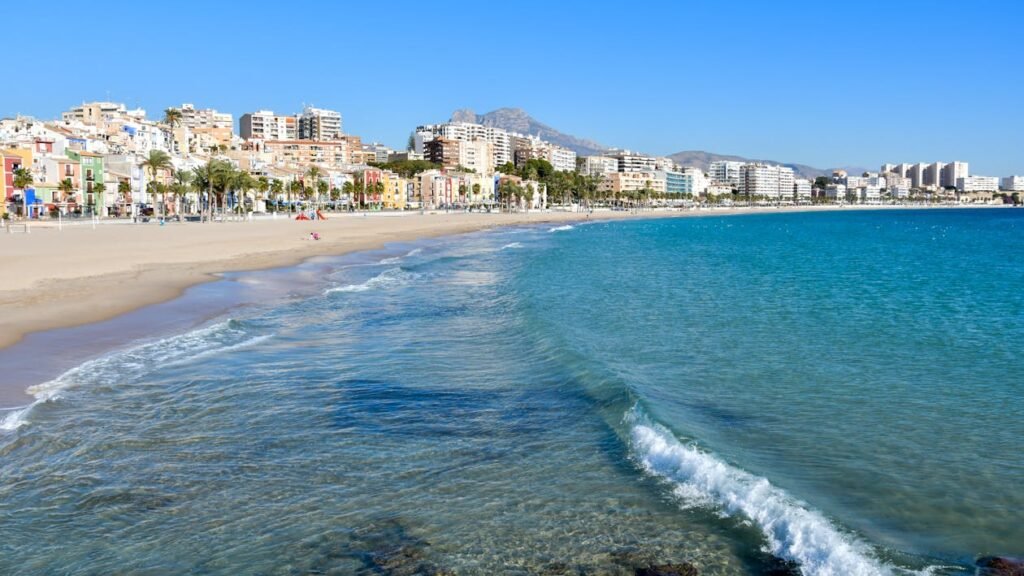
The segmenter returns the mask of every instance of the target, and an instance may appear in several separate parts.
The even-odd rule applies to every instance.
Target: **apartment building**
[[[336,111],[306,106],[298,118],[298,139],[305,140],[325,141],[337,139],[343,134],[342,125],[342,115]]]
[[[923,187],[933,187],[937,188],[942,187],[942,174],[946,164],[942,162],[935,162],[925,166],[923,174]]]
[[[263,143],[263,149],[270,157],[272,162],[276,164],[315,164],[330,167],[337,167],[352,164],[352,150],[349,140],[342,139],[327,141],[305,140],[268,140]]]
[[[192,103],[183,103],[179,109],[181,113],[181,125],[193,129],[203,129],[224,128],[233,129],[233,114],[219,112],[214,109],[196,109]]]
[[[812,193],[812,184],[810,180],[799,178],[794,179],[793,194],[794,200],[798,202],[805,202],[810,201]]]
[[[474,123],[462,122],[447,122],[449,123],[422,125],[417,127],[414,133],[414,152],[426,155],[425,147],[428,142],[437,138],[443,138],[458,141],[485,141],[492,145],[494,166],[500,166],[515,161],[509,132],[499,128]]]
[[[656,193],[666,193],[667,180],[660,178],[655,171],[645,172],[628,171],[609,174],[601,181],[599,188],[601,192],[617,195],[628,192],[637,192],[647,189]]]
[[[761,163],[749,163],[743,165],[740,171],[740,193],[752,197],[762,197],[770,200],[791,199],[794,193],[794,172],[790,167],[770,165]]]
[[[710,164],[708,172],[711,180],[716,183],[729,185],[734,188],[739,189],[741,182],[741,170],[744,165],[744,162],[734,161],[715,161]]]
[[[657,166],[657,158],[633,152],[626,150],[622,150],[608,154],[608,156],[615,158],[618,164],[617,168],[618,172],[652,172],[656,170]]]
[[[425,143],[424,152],[424,158],[432,163],[439,164],[447,168],[454,168],[458,166],[460,161],[460,141],[442,137],[430,140]]]
[[[1016,175],[1012,176],[1008,176],[1001,179],[1000,188],[1005,191],[1016,192],[1024,191],[1024,176],[1019,176]]]
[[[272,110],[260,110],[255,112],[243,114],[239,121],[239,133],[242,138],[248,140],[256,139],[265,140],[294,140],[298,139],[297,117],[276,115]]]
[[[957,179],[956,187],[959,192],[995,192],[999,191],[999,180],[997,177],[977,176],[968,176]]]
[[[944,165],[941,176],[940,183],[940,187],[956,187],[961,178],[965,178],[969,176],[968,166],[967,162],[954,161]]]
[[[610,174],[618,171],[618,159],[606,156],[584,156],[580,166],[580,173],[593,176]]]

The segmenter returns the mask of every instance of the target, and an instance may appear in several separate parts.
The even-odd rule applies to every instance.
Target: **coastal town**
[[[345,132],[341,112],[309,106],[292,115],[262,109],[244,114],[236,121],[232,114],[185,104],[164,109],[159,119],[121,103],[96,101],[71,107],[57,119],[44,121],[22,116],[0,120],[0,141],[5,201],[0,208],[5,221],[76,218],[145,220],[188,217],[198,219],[257,213],[295,212],[315,218],[324,211],[392,211],[415,210],[521,211],[553,207],[713,206],[762,205],[945,203],[1020,204],[1024,176],[993,177],[970,174],[967,161],[885,164],[876,172],[850,173],[842,169],[813,179],[800,177],[791,166],[718,159],[705,166],[681,166],[671,158],[612,148],[597,155],[584,155],[536,136],[463,120],[414,126],[404,149],[395,149]]]

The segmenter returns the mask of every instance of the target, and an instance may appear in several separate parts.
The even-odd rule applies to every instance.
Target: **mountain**
[[[684,167],[696,167],[706,171],[711,163],[719,160],[747,162],[759,162],[787,166],[793,169],[796,176],[812,180],[819,176],[830,176],[832,171],[801,164],[781,162],[773,160],[753,159],[732,155],[725,155],[702,151],[683,151],[669,155],[675,162]],[[867,170],[860,167],[844,167],[850,174],[859,174]]]
[[[611,149],[594,141],[566,134],[533,118],[524,110],[517,108],[502,108],[480,115],[469,109],[460,109],[452,113],[451,122],[471,122],[499,128],[514,132],[537,136],[546,141],[571,149],[579,155],[599,155]],[[696,167],[706,171],[710,163],[719,160],[730,160],[746,162],[761,162],[792,167],[796,176],[812,180],[819,176],[830,176],[832,171],[801,164],[789,163],[767,160],[748,159],[740,156],[719,154],[703,151],[682,151],[668,156],[680,165]],[[859,174],[867,170],[858,167],[844,167],[850,174]]]
[[[504,129],[513,132],[535,136],[552,143],[572,150],[581,155],[596,155],[605,151],[609,148],[591,140],[584,139],[563,133],[533,118],[523,110],[518,108],[501,108],[482,115],[476,114],[473,110],[465,109],[456,110],[451,117],[451,121],[458,122],[471,122]]]

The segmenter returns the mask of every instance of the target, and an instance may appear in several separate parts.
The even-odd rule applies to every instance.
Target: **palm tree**
[[[173,168],[170,155],[162,150],[151,150],[149,154],[139,165],[149,171],[151,178],[150,184],[156,183],[156,175],[159,170],[169,170]],[[157,190],[150,186],[153,193]]]
[[[163,121],[169,128],[172,134],[172,142],[173,140],[173,132],[174,128],[181,125],[183,115],[181,110],[172,107],[164,109],[164,116]],[[188,143],[185,141],[186,155],[187,157],[187,151]]]
[[[309,167],[306,173],[310,181],[309,190],[310,188],[310,194],[315,194],[319,193],[321,178],[324,172],[318,167],[314,165]]]
[[[33,177],[31,171],[22,167],[14,169],[13,178],[13,186],[14,188],[22,191],[23,204],[26,204],[27,209],[27,200],[25,200],[25,191],[33,182]]]
[[[92,191],[94,196],[90,206],[93,213],[98,215],[96,208],[97,204],[102,207],[105,203],[103,197],[105,190],[105,184],[102,182],[98,182],[93,185]]]
[[[173,174],[173,181],[171,190],[175,197],[175,210],[177,214],[185,211],[182,209],[183,201],[188,193],[191,189],[192,177],[192,173],[184,170],[176,170]]]
[[[118,190],[117,188],[118,195],[122,204],[122,208],[127,205],[130,201],[131,191],[131,184],[126,180],[120,180],[118,183]]]
[[[171,107],[164,110],[164,115],[163,122],[173,129],[181,124],[182,120],[182,111],[176,108]]]
[[[66,178],[58,183],[58,188],[62,195],[62,203],[67,204],[68,202],[68,197],[73,193],[74,187],[71,178]]]
[[[378,205],[379,210],[381,201],[385,187],[384,182],[379,180],[373,184],[373,189],[375,196],[375,200]]]
[[[284,188],[283,182],[281,180],[274,178],[270,183],[270,190],[275,202],[275,206],[280,197],[283,192]]]
[[[348,202],[351,204],[354,198],[354,184],[350,181],[346,180],[342,186],[342,191],[344,195],[348,198]]]
[[[266,176],[260,176],[256,181],[255,189],[259,195],[254,199],[254,204],[253,208],[255,211],[255,201],[261,199],[266,200],[266,193],[270,190],[271,186],[270,182]]]

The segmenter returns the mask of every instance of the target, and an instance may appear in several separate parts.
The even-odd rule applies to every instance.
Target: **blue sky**
[[[562,131],[608,144],[660,154],[696,149],[829,167],[854,165],[874,168],[882,162],[969,160],[972,173],[992,175],[1024,174],[1024,44],[1019,38],[1024,2],[978,0],[803,2],[461,2],[246,2],[243,8],[227,2],[180,0],[176,2],[23,2],[0,27],[0,39],[20,61],[0,84],[0,117],[22,113],[48,119],[81,100],[108,99],[146,108],[153,118],[164,108],[186,102],[239,114],[263,108],[291,114],[307,103],[342,111],[346,132],[401,147],[414,125],[446,120],[454,109],[466,107],[482,112],[506,106],[523,108],[536,118]]]

